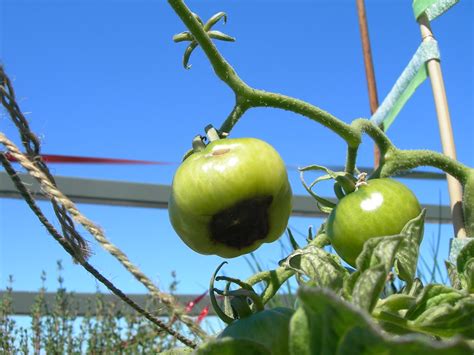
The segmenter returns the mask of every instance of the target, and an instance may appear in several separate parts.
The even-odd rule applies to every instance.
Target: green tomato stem
[[[234,319],[228,316],[220,307],[215,296],[215,292],[219,292],[220,291],[214,288],[214,283],[216,278],[219,271],[227,262],[225,261],[218,266],[211,278],[209,288],[209,292],[210,300],[214,310],[218,316],[221,320],[228,324],[233,323]]]
[[[369,120],[360,118],[355,120],[351,124],[352,128],[356,130],[360,136],[364,133],[368,134],[374,141],[378,147],[380,151],[382,157],[388,149],[394,146],[383,131],[377,126],[370,121]]]
[[[220,131],[229,133],[238,120],[246,109],[252,107],[270,107],[279,108],[301,114],[318,122],[329,128],[346,140],[350,146],[356,146],[360,143],[355,131],[347,124],[328,113],[310,104],[300,100],[283,95],[254,89],[247,85],[237,74],[233,68],[220,53],[203,26],[202,26],[182,0],[168,0],[168,2],[192,34],[195,40],[199,44],[209,60],[217,76],[229,86],[235,92],[237,105],[222,126]]]
[[[264,305],[275,295],[278,290],[289,278],[295,274],[295,270],[290,270],[283,267],[279,267],[278,269],[260,272],[252,276],[246,280],[246,283],[252,286],[262,281],[266,282],[266,287],[262,293],[261,298]]]
[[[237,123],[241,116],[245,113],[248,108],[248,106],[244,104],[237,102],[231,112],[221,126],[219,130],[221,132],[224,134],[228,134],[236,123]]]
[[[302,100],[276,93],[268,92],[261,90],[252,90],[251,95],[249,98],[249,105],[252,107],[271,107],[293,112],[309,118],[323,125],[331,130],[342,138],[351,146],[355,147],[360,144],[360,135],[347,124],[329,113],[321,109]]]
[[[348,144],[347,152],[345,168],[345,171],[351,174],[354,174],[354,172],[356,165],[356,161],[358,150],[358,146],[356,147],[352,147]]]
[[[380,177],[388,177],[400,171],[409,170],[421,166],[430,166],[438,168],[454,177],[464,186],[467,181],[469,173],[469,167],[442,154],[428,150],[399,150],[392,146],[384,155],[384,163],[380,170]]]

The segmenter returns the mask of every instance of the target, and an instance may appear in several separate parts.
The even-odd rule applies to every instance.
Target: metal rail
[[[171,187],[167,185],[126,182],[55,176],[55,179],[60,190],[74,202],[93,204],[138,207],[167,209]],[[327,216],[318,209],[313,198],[309,196],[297,195],[293,197],[293,207],[292,216],[317,217],[323,218]],[[442,206],[425,204],[421,206],[427,209],[426,221],[433,223],[451,223],[451,213],[448,206]],[[22,198],[7,174],[4,172],[0,172],[0,197],[13,198]],[[27,184],[34,195],[38,199],[46,199],[35,179],[26,174],[19,174],[22,180]]]
[[[152,208],[167,208],[171,186],[164,185],[127,182],[56,176],[55,179],[60,190],[75,202],[91,204]],[[97,314],[97,293],[74,293],[70,298],[73,307],[77,316],[93,315]],[[293,199],[293,216],[316,217],[327,217],[317,208],[312,196],[295,195]],[[32,306],[39,295],[38,292],[16,291],[11,293],[13,310],[14,315],[30,315]],[[451,223],[451,214],[449,206],[427,205],[422,206],[427,209],[426,221],[434,223]],[[5,172],[0,172],[0,197],[23,199]],[[18,174],[29,187],[35,198],[42,200],[47,199],[36,180],[27,174]],[[412,172],[401,177],[420,179],[440,180],[445,178],[444,174],[427,172]],[[129,307],[125,307],[121,301],[113,294],[101,294],[103,302],[112,303],[123,312],[134,312]],[[150,301],[150,296],[143,294],[133,294],[129,297],[143,307]],[[42,295],[49,310],[53,309],[56,298],[56,293],[46,292]],[[190,315],[198,315],[205,306],[211,304],[207,296],[191,311]],[[179,303],[185,305],[199,296],[197,295],[176,295]],[[290,300],[291,295],[281,295],[283,303]],[[7,295],[7,291],[0,291],[0,300]],[[331,170],[342,170],[341,167],[330,167]],[[215,315],[211,306],[208,315]],[[360,169],[366,172],[370,169]],[[167,316],[165,312],[160,315]]]
[[[135,311],[122,302],[118,297],[112,294],[84,293],[67,293],[68,305],[68,310],[80,317],[88,315],[92,316],[97,315],[100,311],[97,306],[98,301],[100,297],[102,303],[107,305],[107,309],[111,309],[120,310],[121,314],[127,314],[135,312]],[[0,301],[5,297],[11,296],[12,304],[13,314],[18,315],[31,316],[31,310],[40,296],[40,292],[18,291],[12,291],[10,295],[5,291],[0,291]],[[52,312],[55,308],[57,293],[53,292],[45,292],[42,295],[47,311]],[[147,308],[151,301],[150,295],[144,294],[127,294],[130,298],[144,308]],[[209,296],[206,296],[194,306],[188,315],[195,316],[200,314],[204,307],[210,305],[210,301]],[[179,304],[185,306],[191,301],[195,300],[200,295],[183,294],[175,296]],[[294,300],[291,295],[278,295],[282,304],[291,305]],[[148,307],[148,309],[156,310],[160,316],[168,316],[166,307],[156,308]],[[209,307],[209,315],[215,315],[213,307]]]

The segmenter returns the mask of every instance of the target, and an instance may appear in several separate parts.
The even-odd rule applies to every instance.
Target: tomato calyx
[[[340,200],[349,194],[355,191],[357,187],[357,179],[347,172],[335,172],[323,166],[317,165],[311,165],[299,169],[300,173],[300,179],[304,187],[311,196],[316,199],[317,206],[323,213],[330,214],[337,204],[316,194],[313,190],[317,183],[331,179],[335,181],[333,186],[336,197]],[[308,171],[323,171],[327,173],[317,178],[309,185],[306,182],[304,178],[304,173]]]
[[[210,124],[205,127],[206,136],[203,136],[199,134],[194,137],[192,141],[192,149],[188,150],[183,157],[182,161],[186,160],[190,156],[194,153],[200,152],[205,149],[207,145],[206,141],[211,142],[228,137],[228,133],[224,132],[220,132],[214,128],[212,124]],[[212,153],[213,155],[217,155],[224,152],[217,151]]]
[[[356,190],[361,186],[367,185],[368,184],[366,180],[368,174],[365,172],[361,172],[357,177],[357,181],[355,185],[356,189]]]
[[[238,279],[225,276],[217,276],[217,274],[226,262],[224,261],[218,266],[211,279],[209,290],[211,303],[216,313],[221,320],[228,324],[229,324],[239,319],[247,318],[253,314],[264,310],[264,305],[261,298],[253,289],[251,285]],[[215,281],[227,281],[225,288],[223,291],[216,288],[214,286]],[[217,300],[216,293],[224,298],[224,309],[222,309]],[[236,290],[229,290],[232,283],[237,284],[240,288]]]

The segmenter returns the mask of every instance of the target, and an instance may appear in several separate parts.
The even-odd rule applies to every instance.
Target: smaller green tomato
[[[211,142],[202,150],[194,153],[184,160],[174,176],[168,210],[171,223],[179,236],[191,249],[202,254],[214,254],[227,258],[231,258],[254,251],[263,243],[273,242],[281,236],[285,229],[291,212],[292,193],[284,162],[274,148],[262,140],[251,138],[238,138],[234,139],[219,139]]]
[[[269,354],[278,355],[284,355],[289,354],[289,325],[291,317],[294,313],[293,309],[282,307],[275,308],[261,311],[244,318],[237,320],[226,327],[217,339],[228,337],[235,339],[242,339],[249,340],[262,345],[267,349]]]
[[[404,184],[392,179],[385,178],[368,180],[366,185],[359,186],[357,190],[342,198],[329,216],[326,224],[327,234],[338,255],[350,265],[355,266],[356,259],[362,250],[364,242],[373,237],[387,236],[399,234],[408,221],[418,216],[421,212],[421,207],[415,195]]]

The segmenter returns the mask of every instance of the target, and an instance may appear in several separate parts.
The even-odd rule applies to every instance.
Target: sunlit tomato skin
[[[284,355],[289,354],[289,323],[291,318],[294,313],[293,309],[281,307],[277,307],[252,314],[248,317],[240,319],[228,325],[218,337],[218,339],[228,337],[236,339],[244,339],[256,342],[262,345],[267,349],[269,354],[278,355]]]
[[[399,234],[408,221],[418,216],[421,212],[421,207],[415,195],[403,184],[395,180],[385,178],[368,180],[366,185],[359,186],[357,190],[342,198],[329,216],[326,224],[327,234],[338,255],[350,265],[355,266],[356,259],[362,250],[364,242],[371,238]]]
[[[255,250],[263,243],[273,242],[281,236],[287,225],[291,210],[292,193],[284,162],[274,148],[262,140],[251,138],[237,138],[235,139],[222,139],[211,142],[204,149],[189,156],[180,166],[174,176],[169,204],[169,217],[176,232],[190,248],[201,254],[214,254],[229,259]]]

